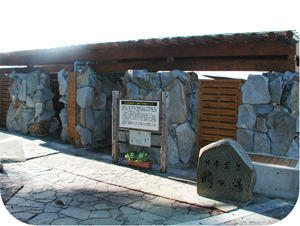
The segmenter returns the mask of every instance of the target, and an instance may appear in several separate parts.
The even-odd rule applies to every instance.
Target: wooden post
[[[160,169],[160,173],[167,173],[167,155],[168,141],[167,143],[168,137],[168,122],[169,104],[169,92],[163,92],[162,95],[162,110],[161,108],[162,115],[162,119],[161,124],[162,122],[161,139],[161,154]]]
[[[77,82],[77,77],[76,72],[69,72],[68,75],[68,103],[67,107],[68,115],[68,143],[75,146],[76,144],[74,135],[74,131],[76,126],[76,102]],[[77,144],[77,147],[82,147],[82,144]]]
[[[112,91],[112,163],[118,163],[118,101],[119,91]]]

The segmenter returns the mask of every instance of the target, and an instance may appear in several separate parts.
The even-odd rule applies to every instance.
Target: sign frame
[[[154,100],[135,100],[123,99],[119,99],[119,128],[123,128],[136,130],[149,131],[157,132],[160,131],[160,101]],[[151,120],[153,121],[151,122],[150,122],[146,120],[139,120],[132,118],[130,118],[132,116],[138,118],[146,117]],[[135,112],[139,109],[144,111],[141,114],[141,111],[137,112]],[[126,110],[131,111],[126,114]],[[157,110],[153,111],[153,109],[154,108]],[[127,109],[125,109],[125,106],[127,106]],[[149,110],[148,112],[146,111]]]

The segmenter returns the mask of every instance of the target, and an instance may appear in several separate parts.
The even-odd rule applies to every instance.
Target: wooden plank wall
[[[6,118],[8,109],[10,105],[11,101],[9,93],[9,77],[6,76],[0,77],[0,94],[1,102],[0,100],[1,106],[0,125],[6,126]]]
[[[74,132],[76,125],[76,89],[77,79],[76,72],[69,72],[68,75],[68,143],[73,144],[71,145],[76,145],[74,136]]]
[[[238,115],[238,108],[241,103],[241,88],[242,80],[233,80],[223,79],[221,80],[199,80],[198,103],[198,120],[197,143],[197,156],[198,156],[200,148],[207,145],[211,143],[222,139],[229,138],[236,140],[236,126]]]

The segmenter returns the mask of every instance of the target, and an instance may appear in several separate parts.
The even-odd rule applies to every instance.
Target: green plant
[[[146,162],[148,160],[147,155],[148,157],[148,152],[144,151],[141,151],[137,153],[136,158],[136,162]]]
[[[125,154],[125,158],[129,160],[135,160],[136,152],[132,150],[130,151],[129,151]]]
[[[148,157],[148,152],[143,150],[138,152],[136,152],[132,150],[131,150],[129,151],[125,154],[125,158],[129,160],[135,160],[137,162],[144,162],[148,161],[147,155]]]

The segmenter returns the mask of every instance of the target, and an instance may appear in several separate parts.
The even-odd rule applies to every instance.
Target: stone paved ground
[[[252,209],[246,211],[235,205],[201,197],[196,194],[196,185],[192,178],[196,178],[193,171],[182,171],[170,167],[166,175],[159,174],[159,166],[154,165],[153,170],[140,170],[126,166],[122,158],[119,164],[111,164],[111,156],[90,152],[54,141],[50,138],[42,139],[14,134],[7,132],[5,128],[0,128],[0,154],[3,149],[5,174],[0,174],[1,185],[15,181],[19,189],[10,191],[13,196],[4,200],[6,209],[17,219],[23,222],[34,225],[42,224],[61,225],[82,225],[86,224],[99,225],[145,225],[152,224],[156,225],[185,224],[208,224],[237,224],[261,223],[268,224],[276,222],[283,218],[282,212],[286,212],[284,216],[288,214],[294,206],[293,202],[274,201],[264,197],[255,195]],[[13,153],[20,152],[21,148],[27,161],[21,162],[14,153],[13,159],[9,159],[9,150]],[[261,217],[255,216],[256,212],[261,213],[267,211],[272,212],[274,216],[266,214]],[[13,148],[7,146],[8,142],[16,144]],[[276,205],[277,215],[272,211]],[[269,203],[270,208],[261,207]]]

